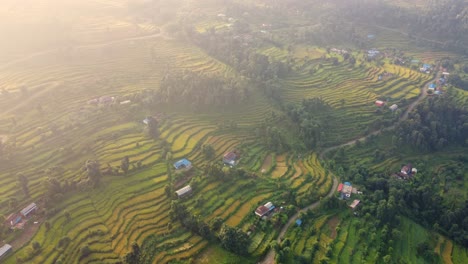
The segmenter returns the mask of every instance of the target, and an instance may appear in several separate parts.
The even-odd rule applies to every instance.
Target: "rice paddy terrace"
[[[209,56],[198,47],[157,34],[164,24],[135,19],[123,12],[125,0],[97,0],[73,7],[77,10],[94,10],[83,23],[77,23],[74,16],[68,17],[71,35],[62,37],[74,44],[66,49],[57,49],[44,42],[33,51],[17,47],[4,47],[16,52],[3,52],[0,57],[0,82],[5,92],[0,95],[0,138],[7,138],[6,144],[11,148],[13,162],[0,170],[0,186],[1,214],[13,212],[7,203],[14,197],[19,207],[40,199],[44,189],[44,182],[48,177],[69,183],[86,178],[82,165],[89,159],[98,159],[103,171],[110,167],[116,170],[125,156],[129,157],[131,170],[128,175],[104,175],[100,186],[94,189],[83,189],[59,195],[55,213],[46,219],[50,227],[42,223],[30,242],[15,249],[15,254],[6,259],[4,263],[16,263],[16,257],[24,258],[26,263],[98,263],[118,263],[135,241],[147,250],[152,263],[168,263],[197,257],[196,263],[216,263],[220,258],[239,263],[254,263],[265,253],[278,231],[274,228],[258,229],[253,232],[249,259],[235,256],[197,235],[187,231],[177,222],[171,220],[168,213],[171,203],[165,192],[166,185],[182,185],[191,180],[177,178],[171,163],[181,158],[188,158],[194,166],[193,178],[199,180],[192,196],[182,202],[206,223],[218,216],[228,225],[247,230],[257,220],[253,212],[257,206],[269,201],[282,205],[288,194],[292,194],[300,208],[322,198],[332,189],[333,175],[313,151],[302,155],[272,153],[254,137],[253,128],[269,117],[276,106],[258,92],[243,105],[194,114],[177,106],[159,106],[144,109],[146,91],[158,88],[159,81],[168,69],[182,69],[210,74],[233,76],[238,74],[232,67]],[[290,75],[280,81],[284,86],[282,96],[286,102],[298,103],[305,97],[321,97],[333,108],[334,122],[341,125],[330,131],[323,145],[328,146],[362,135],[370,125],[378,119],[373,102],[381,97],[394,104],[413,99],[419,94],[419,88],[432,77],[401,67],[387,64],[383,66],[364,64],[353,67],[344,62],[337,65],[313,61],[309,64],[298,65]],[[221,160],[223,153],[238,148],[243,155],[238,166],[254,174],[251,178],[224,181],[207,177],[203,172],[204,165]],[[332,249],[346,258],[343,250],[351,250],[344,231],[337,232],[330,238],[295,234],[294,228],[288,236],[297,236],[292,249],[299,254],[308,254],[308,246],[317,239],[322,253],[325,241],[336,238],[343,242],[342,248]],[[144,133],[143,117],[165,111],[165,116],[160,123],[160,139],[150,140]],[[101,96],[114,96],[118,101],[131,100],[129,105],[96,106],[86,102]],[[16,173],[23,173],[27,178],[31,197],[27,198],[18,190]],[[216,155],[208,160],[200,149],[204,145],[212,145]],[[322,216],[312,223],[320,231],[330,219]],[[284,52],[271,49],[265,52],[273,58],[284,59]],[[32,255],[30,246],[33,240],[41,245],[40,254]],[[69,1],[49,1],[61,8],[71,8]],[[226,128],[219,125],[226,120],[235,121],[237,128]],[[394,76],[384,81],[376,80],[385,70]],[[50,7],[45,5],[29,9],[24,16]],[[92,253],[82,259],[80,249],[87,245]],[[449,251],[450,241],[442,240],[440,252]],[[12,7],[0,11],[12,16],[16,9]],[[58,246],[65,236],[71,241],[64,246]],[[304,47],[300,47],[297,56],[305,57]],[[168,160],[162,155],[168,149],[172,157]],[[342,230],[350,229],[353,224],[343,224]],[[316,60],[321,52],[317,52],[309,57]],[[59,167],[61,172],[53,173],[51,169]],[[316,69],[312,75],[309,69]]]

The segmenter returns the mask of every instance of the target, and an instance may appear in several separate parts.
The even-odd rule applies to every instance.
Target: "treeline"
[[[305,99],[298,105],[291,104],[287,106],[286,112],[287,114],[295,125],[301,138],[307,147],[315,147],[320,146],[320,142],[323,137],[325,132],[330,126],[330,117],[327,113],[331,112],[332,108],[324,101],[320,98],[313,98],[309,99]]]
[[[396,133],[394,141],[397,146],[401,146],[402,144],[409,145],[421,150],[440,150],[451,144],[465,145],[468,144],[468,109],[464,106],[459,106],[456,100],[456,91],[450,88],[446,95],[428,99],[416,107],[415,111],[411,112],[409,118],[396,126]]]
[[[217,32],[213,29],[205,33],[199,33],[192,29],[187,30],[187,34],[190,39],[212,56],[235,68],[243,76],[250,78],[267,96],[276,100],[280,99],[279,85],[276,79],[285,77],[291,70],[294,59],[291,57],[284,61],[275,60],[265,55],[256,52],[257,46],[261,44],[264,40],[258,37],[249,29],[249,24],[238,21],[234,23],[232,31],[223,31]],[[272,43],[275,45],[282,45],[277,43]]]
[[[155,96],[160,102],[182,104],[194,107],[201,106],[224,105],[237,104],[246,100],[249,96],[250,92],[247,80],[240,78],[232,78],[214,75],[209,75],[201,73],[186,71],[183,72],[171,71],[164,76],[160,82],[160,88]]]

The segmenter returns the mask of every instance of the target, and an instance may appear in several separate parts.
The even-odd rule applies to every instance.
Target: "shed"
[[[173,165],[176,170],[183,169],[190,169],[192,166],[191,162],[188,160],[184,158],[185,159],[182,159],[174,163]]]
[[[360,201],[360,200],[355,199],[350,205],[349,207],[353,209],[353,210],[359,205]]]
[[[6,244],[1,247],[0,248],[0,259],[1,259],[7,255],[8,253],[12,251],[12,246],[8,244]]]
[[[37,209],[37,205],[34,203],[29,204],[27,207],[26,207],[20,211],[21,215],[24,215],[22,216],[26,217],[31,213],[33,212]]]
[[[381,107],[385,105],[385,102],[381,101],[382,100],[377,100],[376,102],[375,100],[375,105],[379,107]]]
[[[192,189],[190,185],[188,185],[176,191],[176,193],[179,199],[180,198],[181,198],[188,195],[192,193]]]
[[[388,108],[392,111],[394,111],[398,109],[398,106],[395,104],[392,105]]]
[[[436,84],[435,83],[431,83],[429,86],[429,89],[435,89],[436,88]]]

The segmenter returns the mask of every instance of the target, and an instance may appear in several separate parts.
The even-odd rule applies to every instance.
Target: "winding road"
[[[342,147],[354,145],[358,140],[360,141],[365,139],[371,136],[380,134],[382,131],[386,131],[394,129],[397,124],[407,119],[410,113],[421,101],[427,97],[427,93],[425,91],[425,87],[439,78],[441,74],[439,70],[435,77],[423,85],[420,89],[420,94],[417,99],[410,103],[408,107],[396,124],[386,128],[377,130],[365,136],[360,137],[349,141],[342,144],[330,147],[325,149],[321,152],[319,156],[323,160],[325,154],[333,150],[338,149]],[[284,225],[277,237],[276,241],[280,243],[289,228],[296,220],[301,212],[304,212],[310,209],[314,209],[320,205],[320,201],[317,201],[301,209],[289,218],[288,222]],[[258,264],[274,264],[275,252],[271,247],[264,259]],[[333,180],[333,185],[326,197],[331,197],[337,188],[338,180],[335,176]],[[438,64],[435,69],[439,68]]]

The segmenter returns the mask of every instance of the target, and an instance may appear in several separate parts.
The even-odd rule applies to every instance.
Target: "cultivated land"
[[[127,175],[104,175],[99,186],[92,189],[78,184],[77,190],[59,194],[53,208],[39,208],[48,214],[45,220],[50,224],[49,229],[41,219],[36,233],[30,234],[30,241],[1,262],[17,264],[17,257],[25,259],[25,263],[90,263],[119,263],[134,241],[147,250],[151,263],[255,263],[266,258],[266,263],[271,263],[274,255],[270,249],[270,243],[283,237],[292,240],[291,250],[299,255],[310,256],[313,245],[318,244],[318,253],[314,255],[313,263],[319,263],[333,241],[333,263],[357,263],[361,261],[361,252],[353,253],[363,244],[357,233],[362,218],[353,218],[350,212],[320,212],[300,229],[291,225],[299,215],[299,209],[315,209],[322,198],[333,194],[339,179],[345,178],[329,168],[328,160],[319,155],[381,129],[383,116],[389,120],[398,119],[398,114],[387,111],[375,113],[375,100],[384,98],[389,105],[396,103],[403,112],[425,97],[420,93],[433,76],[405,67],[387,63],[383,65],[365,60],[366,51],[356,49],[353,54],[357,59],[355,66],[320,47],[297,45],[291,50],[265,44],[257,50],[275,60],[283,61],[292,57],[295,61],[292,71],[285,77],[278,80],[282,86],[281,96],[286,103],[299,104],[304,98],[320,97],[334,109],[325,117],[333,121],[319,148],[300,152],[273,153],[255,135],[254,130],[261,123],[272,119],[272,113],[279,110],[278,105],[255,90],[247,100],[239,105],[193,111],[188,105],[152,104],[146,100],[153,90],[158,90],[161,78],[171,69],[184,70],[229,77],[241,74],[231,66],[209,55],[202,49],[172,33],[171,24],[190,13],[198,15],[196,29],[202,32],[212,27],[224,29],[229,27],[215,15],[223,10],[221,6],[208,7],[198,1],[177,1],[182,6],[178,11],[162,0],[160,14],[168,20],[155,17],[139,17],[138,8],[123,0],[63,1],[49,0],[35,6],[8,0],[0,5],[0,15],[13,25],[20,14],[23,19],[17,30],[38,31],[30,25],[57,25],[46,32],[38,32],[23,40],[26,33],[11,37],[24,44],[40,37],[34,46],[2,43],[0,55],[0,85],[4,92],[0,96],[0,138],[11,150],[10,161],[0,166],[0,213],[6,215],[34,201],[41,205],[45,178],[55,178],[63,184],[86,179],[83,166],[88,159],[98,160],[102,170],[119,167],[123,158],[128,155],[131,169]],[[247,231],[258,222],[253,210],[269,201],[286,206],[291,204],[286,197],[292,193],[298,209],[283,228],[271,225],[253,230],[247,257],[240,257],[187,230],[169,216],[171,201],[164,192],[167,185],[182,186],[189,182],[191,177],[198,180],[194,193],[182,202],[205,223],[219,216],[225,224]],[[416,245],[428,237],[438,236],[434,248],[444,263],[467,263],[468,251],[447,238],[432,233],[408,219],[403,219],[402,241],[395,241],[394,252],[410,263],[423,263],[414,254]],[[237,166],[256,175],[232,181],[208,177],[203,170],[205,165],[221,161],[223,154],[234,149],[240,150],[242,156]],[[164,114],[159,123],[160,137],[154,140],[147,137],[142,121],[146,116]],[[181,158],[188,158],[194,166],[193,173],[186,179],[176,175],[171,164]],[[131,100],[131,104],[95,105],[86,103],[91,99],[106,95],[115,97],[117,101]],[[390,47],[403,36],[391,38],[395,32],[388,31],[378,40],[376,48]],[[445,55],[441,51],[414,51],[412,55],[423,60],[427,58],[437,59]],[[30,196],[25,197],[18,186],[17,173],[27,176]],[[200,148],[204,145],[212,145],[215,156],[207,159]],[[370,248],[367,261],[378,260],[377,252]],[[32,253],[31,246],[34,240],[42,246],[38,253]],[[5,237],[6,242],[14,241],[20,235],[18,231]],[[70,242],[63,247],[57,247],[62,237],[70,237]],[[83,246],[89,246],[90,254],[83,258],[80,251]],[[52,7],[56,10],[52,18],[43,17]],[[388,167],[397,164],[399,160],[384,160]],[[392,75],[383,81],[377,80],[384,72]],[[338,57],[338,64],[325,60]],[[172,157],[166,161],[165,152],[170,152]],[[10,206],[13,197],[17,202],[17,206]],[[353,149],[356,155],[365,155],[358,150]],[[7,32],[8,24],[0,28]],[[57,174],[50,168],[60,168]]]

